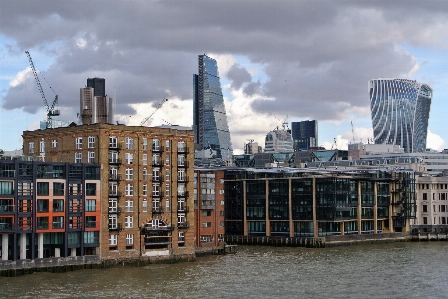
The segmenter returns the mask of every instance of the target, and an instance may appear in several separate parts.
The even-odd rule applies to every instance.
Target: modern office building
[[[105,80],[104,78],[100,78],[96,77],[94,78],[88,78],[87,81],[87,86],[85,87],[90,87],[94,89],[94,96],[97,96],[102,97],[106,96],[105,87]]]
[[[427,131],[431,101],[433,92],[430,86],[412,80],[404,79],[375,79],[368,82],[372,123],[374,135],[374,140],[375,144],[393,144],[401,146],[408,153],[424,152],[426,149]]]
[[[194,163],[193,152],[193,132],[189,130],[180,130],[172,128],[160,128],[103,124],[75,126],[50,130],[24,131],[23,136],[25,153],[29,155],[44,155],[46,161],[51,162],[60,161],[80,163],[96,163],[101,165],[101,200],[100,257],[104,259],[127,258],[136,258],[144,256],[194,256],[194,218],[193,199],[189,197],[193,192]]]
[[[293,152],[293,141],[291,135],[288,131],[283,128],[278,127],[267,134],[265,138],[265,144],[264,153],[284,153]]]
[[[416,217],[415,183],[415,173],[411,170],[372,169],[366,170],[352,168],[347,170],[311,169],[243,169],[225,170],[225,225],[226,235],[258,236],[309,237],[356,234],[375,234],[393,232],[406,232],[410,230],[410,220]]]
[[[49,162],[36,161],[22,156],[0,161],[0,261],[30,260],[53,257],[79,257],[99,254],[100,214],[101,203],[100,198],[101,185],[100,178],[100,165],[92,164]],[[6,265],[1,261],[0,265]]]
[[[233,153],[229,130],[219,76],[217,63],[214,59],[205,55],[199,55],[198,60],[199,64],[198,73],[193,75],[193,119],[194,141],[202,149],[211,149],[216,151],[216,158],[221,158],[224,160],[230,160]]]
[[[307,121],[295,122],[291,122],[291,132],[294,143],[294,150],[298,151],[299,150],[307,150],[311,147],[319,147],[318,140],[318,124],[317,120],[305,120]]]
[[[113,123],[114,115],[114,108],[113,99],[107,96],[94,96],[95,92],[94,88],[90,87],[80,88],[80,112],[82,125],[83,124],[108,123],[111,124]]]
[[[194,181],[194,199],[196,239],[196,243],[195,244],[197,248],[223,246],[224,244],[224,169],[199,168],[195,168]]]

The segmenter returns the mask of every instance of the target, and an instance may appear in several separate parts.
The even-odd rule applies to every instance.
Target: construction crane
[[[155,113],[167,100],[168,102],[168,99],[164,98],[158,105],[154,111],[140,123],[140,126],[143,126]]]
[[[50,107],[47,101],[43,90],[35,67],[29,52],[25,51],[26,54],[29,60],[30,65],[34,75],[39,91],[44,102],[47,113],[46,129],[47,128],[51,128],[52,126],[52,117],[55,116],[59,116],[61,111],[54,108],[57,106],[58,100],[58,96],[54,91],[50,85],[50,89],[55,93],[55,98],[52,103]]]

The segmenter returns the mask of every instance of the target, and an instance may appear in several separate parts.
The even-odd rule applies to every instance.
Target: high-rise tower
[[[375,144],[391,144],[400,145],[407,153],[420,152],[424,152],[426,148],[427,131],[431,101],[433,92],[431,87],[425,84],[419,83],[413,80],[403,79],[375,79],[369,81],[368,86],[370,98],[371,115]]]
[[[83,124],[106,123],[112,124],[114,120],[114,107],[113,103],[114,99],[108,97],[105,93],[105,79],[101,78],[87,78],[87,87],[80,89],[80,109],[81,121]]]
[[[94,96],[99,96],[104,97],[106,96],[105,91],[105,80],[104,78],[100,78],[97,77],[93,78],[88,78],[87,81],[87,87],[91,87],[94,88]]]
[[[193,95],[193,114],[194,140],[202,149],[209,148],[216,151],[218,158],[226,159],[232,156],[232,147],[222,92],[220,82],[217,64],[216,60],[209,57],[204,54],[198,56],[199,67],[198,74],[193,75],[194,94]]]
[[[318,120],[305,120],[307,121],[296,122],[292,122],[291,125],[292,131],[291,129],[292,136],[294,143],[294,150],[300,150],[302,149],[307,150],[311,147],[319,147],[318,140]]]

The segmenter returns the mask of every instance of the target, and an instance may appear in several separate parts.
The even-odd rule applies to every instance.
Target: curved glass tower
[[[400,145],[407,153],[424,152],[426,148],[427,131],[431,101],[433,92],[430,86],[412,80],[404,79],[375,79],[369,81],[368,85],[370,100],[371,115],[375,144],[391,144]]]
[[[199,55],[199,73],[193,76],[194,93],[193,106],[193,118],[194,140],[202,149],[211,148],[217,152],[217,158],[227,159],[232,157],[232,148],[223,97],[220,82],[217,64],[217,61],[205,55]]]

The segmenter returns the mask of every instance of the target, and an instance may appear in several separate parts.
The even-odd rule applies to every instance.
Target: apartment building
[[[23,135],[25,154],[39,156],[46,161],[60,161],[91,164],[96,163],[101,165],[101,184],[100,253],[101,258],[133,258],[143,256],[194,256],[194,218],[193,199],[188,196],[193,193],[193,131],[175,127],[156,128],[98,123],[94,124],[68,127],[49,130],[25,131]]]
[[[224,173],[224,169],[195,168],[194,179],[194,201],[196,238],[195,243],[196,247],[209,247],[224,246],[224,240]]]
[[[32,260],[39,258],[97,255],[99,247],[100,221],[100,195],[101,191],[100,168],[99,164],[80,164],[53,162],[27,161],[22,157],[6,160],[5,156],[0,162],[0,261]]]

